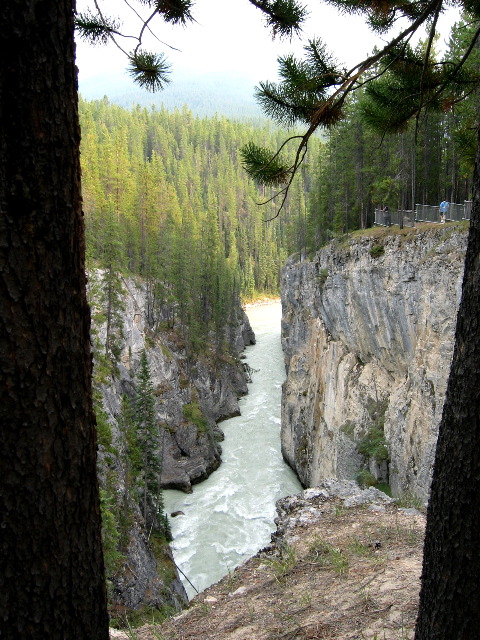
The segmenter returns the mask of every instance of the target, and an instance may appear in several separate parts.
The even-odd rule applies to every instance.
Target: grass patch
[[[208,426],[208,422],[204,416],[202,411],[198,403],[194,402],[187,404],[183,405],[183,414],[185,419],[195,425],[200,433],[206,433]]]
[[[296,563],[295,550],[293,547],[287,546],[281,550],[280,556],[265,560],[266,564],[271,568],[275,576],[276,581],[280,583],[284,583],[288,574],[292,570]]]
[[[371,545],[366,544],[356,537],[351,539],[348,545],[348,550],[350,554],[357,556],[365,557],[369,557],[373,555],[373,550]]]
[[[327,541],[319,538],[315,538],[309,549],[309,558],[313,563],[317,563],[326,568],[330,568],[339,575],[347,575],[349,568],[349,562],[348,558],[344,552]]]
[[[110,618],[110,627],[117,629],[124,630],[132,640],[136,640],[136,634],[135,629],[146,624],[159,625],[167,619],[178,613],[174,608],[168,605],[153,607],[145,605],[137,610],[129,609],[125,609],[121,610],[120,608],[113,612]]]
[[[416,496],[413,493],[407,492],[396,498],[395,502],[399,508],[414,508],[420,511],[425,512],[425,507],[421,500]]]

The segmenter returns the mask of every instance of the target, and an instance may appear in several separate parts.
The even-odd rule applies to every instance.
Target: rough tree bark
[[[480,147],[479,143],[474,180],[474,193],[461,302],[457,322],[455,348],[439,434],[427,519],[420,606],[415,639],[420,640],[477,640],[480,636],[480,368]]]
[[[91,356],[89,334],[90,317],[85,295],[84,234],[81,205],[76,73],[74,61],[73,20],[74,0],[10,0],[2,5],[0,24],[3,51],[0,72],[0,500],[0,638],[107,640],[108,624],[100,531],[100,516],[96,470],[96,442],[91,397]]]

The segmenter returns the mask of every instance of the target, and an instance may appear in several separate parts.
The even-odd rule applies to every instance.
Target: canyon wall
[[[137,481],[133,480],[128,451],[129,443],[122,411],[122,401],[126,396],[134,405],[141,355],[144,350],[148,361],[155,400],[155,419],[160,428],[158,451],[161,458],[161,486],[190,492],[193,484],[202,480],[218,467],[221,461],[221,441],[224,435],[217,422],[239,414],[238,398],[247,393],[248,373],[240,357],[245,345],[255,343],[255,337],[240,303],[232,312],[229,326],[224,328],[220,350],[206,343],[196,358],[189,357],[179,326],[169,328],[165,322],[152,322],[146,284],[140,280],[122,278],[120,300],[117,314],[119,354],[114,373],[107,376],[98,387],[102,412],[111,430],[111,442],[106,446],[99,445],[99,476],[101,488],[109,486],[114,503],[111,510],[121,514],[116,519],[124,523],[121,546],[122,557],[115,572],[109,576],[110,598],[113,609],[138,609],[146,606],[156,608],[169,607],[178,609],[186,603],[186,595],[177,573],[169,546],[156,544],[146,527],[138,496],[140,490]],[[101,319],[93,325],[97,354],[105,349],[107,326],[104,314],[98,312],[93,304],[93,318]],[[91,279],[101,283],[103,272],[97,271]]]
[[[456,315],[460,298],[466,240],[466,228],[460,224],[413,230],[376,230],[340,242],[336,240],[318,252],[311,261],[289,260],[282,275],[282,338],[287,374],[282,397],[282,451],[286,460],[296,471],[304,487],[316,486],[322,478],[357,479],[389,482],[394,496],[411,495],[425,501],[428,497],[436,441],[453,351]]]

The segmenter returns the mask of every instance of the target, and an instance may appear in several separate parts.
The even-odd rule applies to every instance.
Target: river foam
[[[285,374],[280,338],[281,304],[274,304],[249,307],[247,311],[257,342],[246,350],[247,362],[255,370],[248,395],[240,400],[241,415],[221,423],[226,438],[222,445],[222,465],[207,480],[193,487],[193,493],[188,495],[172,490],[164,491],[165,505],[168,513],[180,510],[185,514],[171,520],[174,541],[172,546],[176,563],[199,592],[217,581],[269,543],[271,534],[274,530],[275,503],[278,498],[301,491],[300,483],[293,472],[283,461],[280,449],[280,419],[281,387]],[[190,597],[196,593],[186,581],[185,586]]]

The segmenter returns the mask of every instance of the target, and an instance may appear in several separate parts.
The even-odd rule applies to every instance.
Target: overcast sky
[[[261,12],[245,0],[197,0],[193,12],[197,23],[189,23],[187,27],[171,27],[160,21],[152,24],[157,37],[181,51],[174,51],[150,38],[146,48],[164,52],[175,67],[197,71],[229,71],[243,74],[255,81],[276,78],[276,58],[292,51],[301,54],[302,43],[297,37],[291,41],[272,40],[269,30],[265,27]],[[308,2],[311,15],[303,31],[303,40],[314,37],[321,37],[340,62],[350,67],[365,57],[381,39],[372,35],[361,18],[354,16],[342,16],[334,9],[318,0]],[[115,46],[95,47],[77,42],[77,59],[80,81],[100,74],[123,71],[126,65],[125,57]],[[105,14],[123,19],[122,31],[132,34],[138,33],[140,21],[126,6],[122,0],[97,0]],[[442,41],[446,39],[452,19],[450,15],[443,23]],[[77,0],[77,11],[83,11],[87,7],[93,7],[93,3],[86,0]],[[132,0],[132,4],[144,15],[149,14],[138,1]],[[134,40],[125,40],[121,43],[127,50],[133,48]]]

